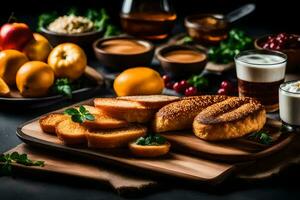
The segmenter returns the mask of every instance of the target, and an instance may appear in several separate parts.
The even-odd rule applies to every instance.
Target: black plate
[[[34,98],[12,97],[0,97],[0,109],[20,108],[35,108],[47,106],[52,105],[59,102],[67,99],[67,98],[61,95],[55,95],[51,96]],[[73,91],[72,94],[72,101],[78,101],[90,98],[94,96],[96,94],[102,89],[104,89],[104,79],[103,75],[94,69],[88,66],[86,69],[84,76],[92,82],[94,83],[79,89]]]
[[[53,96],[44,97],[36,98],[10,98],[0,97],[0,108],[23,107],[21,108],[34,108],[48,106],[59,102],[67,99],[67,98],[61,95],[55,95]],[[94,87],[92,87],[79,89],[72,92],[73,95],[72,100],[77,101],[89,98],[96,94],[99,91],[104,87],[102,85],[98,85]]]

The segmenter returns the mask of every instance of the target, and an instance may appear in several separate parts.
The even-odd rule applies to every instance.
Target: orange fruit
[[[38,61],[42,61],[46,62],[49,55],[52,49],[52,48],[48,40],[43,36],[37,33],[33,33],[34,39],[29,42],[24,48],[23,51],[29,59],[29,60]]]
[[[28,61],[26,55],[16,50],[5,50],[0,52],[0,78],[2,78],[8,85],[12,86],[16,84],[16,74],[19,69],[22,65]]]
[[[144,67],[137,67],[135,68],[131,68],[124,71],[119,75],[117,77],[114,82],[113,86],[115,91],[118,96],[140,95],[148,95],[161,94],[163,90],[164,86],[164,84],[163,80],[158,72],[150,68]]]
[[[59,77],[69,78],[70,80],[74,80],[78,78],[84,73],[87,63],[87,58],[84,52],[78,45],[71,43],[65,43],[57,46],[52,50],[48,58],[48,63],[52,68],[54,71],[56,76]]]
[[[30,61],[21,66],[21,67],[18,71],[16,77],[16,81],[17,87],[23,97],[38,97],[47,95],[48,92],[51,86],[53,85],[54,81],[54,73],[51,67],[47,64],[43,62],[39,61]]]
[[[10,90],[8,86],[1,77],[0,80],[0,96],[9,96]]]

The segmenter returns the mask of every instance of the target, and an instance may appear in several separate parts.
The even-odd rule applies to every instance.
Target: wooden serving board
[[[163,175],[173,177],[181,178],[189,180],[214,184],[221,182],[236,169],[240,167],[239,163],[228,163],[220,161],[222,157],[229,158],[242,158],[243,162],[269,155],[278,151],[287,145],[293,138],[293,134],[278,138],[273,146],[268,146],[257,149],[256,143],[256,151],[249,151],[254,144],[244,143],[240,143],[240,147],[244,145],[243,150],[237,148],[237,145],[229,143],[226,145],[222,144],[205,142],[195,137],[191,134],[184,134],[184,138],[180,135],[167,136],[175,147],[185,147],[183,153],[178,153],[173,151],[166,156],[161,158],[151,159],[136,158],[126,149],[104,150],[91,149],[86,147],[73,147],[64,145],[56,136],[44,133],[41,129],[37,118],[18,127],[17,132],[18,137],[26,143],[56,151],[60,151],[95,160],[105,162],[127,168],[133,170],[139,170],[146,173],[154,173],[157,175]],[[93,100],[89,100],[72,106],[91,104]],[[54,112],[63,112],[64,108]]]
[[[166,156],[159,159],[150,159],[136,158],[126,149],[102,150],[90,149],[86,147],[72,147],[64,145],[56,136],[44,133],[39,126],[38,118],[25,124],[17,129],[17,134],[25,143],[49,149],[61,151],[105,162],[115,165],[130,168],[136,170],[140,169],[140,170],[148,173],[152,173],[186,179],[196,181],[206,182],[214,184],[220,182],[234,170],[235,166],[231,164],[220,163],[177,153],[171,153]]]
[[[18,170],[24,172],[39,174],[41,176],[56,174],[70,176],[74,176],[79,178],[86,179],[94,180],[100,182],[104,184],[109,184],[113,188],[120,194],[124,194],[128,191],[132,192],[136,190],[136,192],[159,186],[157,182],[148,178],[144,176],[136,176],[136,174],[125,173],[116,169],[108,168],[102,164],[98,162],[91,162],[90,160],[82,159],[59,154],[53,154],[53,152],[46,151],[42,151],[39,149],[33,148],[23,143],[6,152],[7,153],[18,152],[27,154],[30,159],[35,160],[41,160],[45,162],[44,167],[38,167],[21,165],[13,162],[13,171]]]
[[[269,145],[265,145],[254,141],[249,139],[248,136],[241,138],[233,140],[217,142],[210,142],[197,138],[191,131],[179,132],[168,132],[161,135],[165,136],[169,140],[174,148],[179,151],[194,155],[198,157],[204,157],[209,159],[225,161],[236,162],[255,160],[272,154],[279,151],[290,143],[294,138],[296,134],[285,134],[280,131],[282,124],[280,121],[268,118],[266,124],[264,128],[272,138],[273,142]]]

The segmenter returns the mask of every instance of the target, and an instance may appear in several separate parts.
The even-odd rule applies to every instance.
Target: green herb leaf
[[[121,33],[120,31],[116,26],[112,25],[108,25],[104,34],[104,38],[105,38],[118,35]]]
[[[143,137],[141,137],[137,139],[136,144],[144,146],[145,144],[145,138]]]
[[[157,146],[165,144],[167,142],[166,138],[161,136],[162,135],[156,134],[150,134],[145,137],[141,137],[136,140],[136,144],[144,146]]]
[[[261,130],[262,131],[255,132],[249,135],[248,137],[249,139],[254,140],[262,144],[269,145],[273,142],[273,140],[271,136],[269,135],[267,131]]]
[[[79,111],[82,113],[86,113],[86,111],[87,111],[85,107],[81,105],[79,108]]]
[[[12,160],[16,160],[20,157],[19,156],[18,152],[13,152],[10,156],[10,157]]]
[[[71,7],[67,13],[68,16],[77,16],[78,14],[78,9],[75,7]]]
[[[41,32],[42,30],[42,28],[47,28],[49,24],[55,20],[58,16],[57,12],[50,12],[52,13],[47,13],[43,14],[38,17],[38,24],[37,31]]]
[[[207,89],[209,85],[209,83],[208,79],[204,77],[201,75],[196,75],[192,76],[189,80],[188,78],[188,83],[192,85],[198,89],[200,91]]]
[[[37,161],[33,162],[34,167],[35,166],[39,166],[43,167],[45,165],[45,161]]]
[[[64,114],[67,114],[71,116],[72,121],[79,123],[83,123],[85,120],[94,121],[95,119],[95,118],[85,107],[81,105],[79,108],[80,109],[73,108],[69,108],[64,111]]]
[[[91,114],[86,114],[85,117],[86,120],[93,121],[95,120],[95,117]]]
[[[72,98],[72,92],[71,81],[70,83],[69,79],[65,78],[59,78],[58,80],[57,78],[53,87],[53,90],[55,94],[60,94],[69,98]]]
[[[237,55],[240,51],[248,49],[251,49],[253,45],[252,40],[252,38],[248,37],[243,31],[235,29],[233,29],[229,32],[227,40],[221,42],[219,46],[210,48],[208,52],[208,54],[209,60],[217,63],[226,64],[233,61],[235,55]]]
[[[33,161],[28,158],[27,154],[19,154],[18,152],[14,152],[10,154],[5,154],[0,155],[1,174],[7,175],[12,173],[12,168],[11,164],[13,163],[16,163],[28,166],[39,166],[43,167],[44,165],[44,161]]]
[[[81,115],[72,115],[71,119],[72,119],[73,122],[82,123],[84,122],[84,117]]]
[[[181,45],[188,44],[194,41],[193,40],[190,36],[186,36],[176,42],[177,45]]]
[[[64,114],[73,115],[79,115],[80,113],[77,109],[73,108],[69,108],[65,110],[64,113]]]

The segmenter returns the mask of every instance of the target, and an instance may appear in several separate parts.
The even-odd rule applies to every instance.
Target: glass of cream
[[[280,85],[279,90],[279,111],[281,120],[285,123],[294,126],[300,126],[300,80],[296,80],[294,81],[289,81],[284,83]]]

